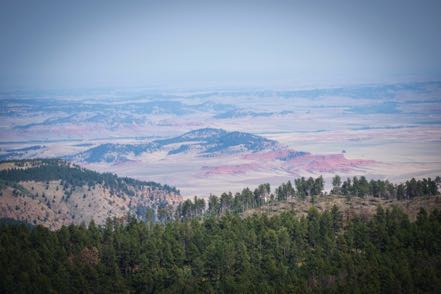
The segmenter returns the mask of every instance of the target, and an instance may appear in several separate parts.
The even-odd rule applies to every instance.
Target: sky
[[[441,0],[420,0],[320,1],[227,1],[167,1],[94,1],[0,0],[0,88],[49,88],[146,87],[243,87],[247,86],[274,87],[321,84],[369,83],[407,79],[439,79],[441,75]]]

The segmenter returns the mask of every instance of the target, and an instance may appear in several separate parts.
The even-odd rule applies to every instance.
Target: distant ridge
[[[91,163],[98,162],[121,162],[129,160],[130,155],[136,156],[146,152],[153,152],[162,150],[167,152],[168,155],[174,155],[182,153],[189,152],[193,150],[202,156],[210,156],[223,153],[252,152],[267,150],[274,150],[282,147],[278,142],[256,135],[244,132],[232,131],[232,132],[217,128],[203,128],[190,131],[179,136],[166,139],[156,140],[150,143],[140,144],[102,144],[69,157],[67,159],[83,162]]]

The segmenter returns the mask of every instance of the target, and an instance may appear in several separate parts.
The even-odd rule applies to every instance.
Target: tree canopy
[[[68,226],[54,232],[39,226],[35,227],[13,224],[0,224],[0,292],[67,293],[87,292],[198,293],[232,293],[345,292],[374,293],[379,292],[436,292],[441,286],[441,213],[435,209],[431,214],[421,209],[416,222],[410,222],[407,216],[397,209],[384,210],[380,207],[374,217],[368,220],[357,218],[343,224],[341,214],[336,207],[321,213],[312,208],[305,217],[298,218],[290,212],[269,218],[265,215],[242,218],[238,215],[228,213],[218,218],[213,216],[200,221],[193,219],[165,223],[142,223],[133,218],[126,224],[109,220],[105,226],[97,227],[93,222],[88,226]]]

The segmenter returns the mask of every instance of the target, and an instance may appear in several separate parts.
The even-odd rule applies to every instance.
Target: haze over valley
[[[301,176],[322,176],[329,178],[337,173],[343,176],[364,175],[370,178],[379,178],[397,181],[413,177],[434,177],[441,173],[441,130],[441,82],[415,82],[411,83],[365,85],[294,90],[254,90],[179,92],[160,92],[142,89],[128,91],[120,90],[103,90],[80,93],[32,92],[19,92],[3,93],[1,120],[1,148],[0,155],[2,159],[54,158],[68,159],[85,167],[101,171],[109,171],[143,180],[152,180],[177,186],[184,196],[204,196],[229,190],[236,192],[246,186],[252,187],[266,181],[274,185]]]

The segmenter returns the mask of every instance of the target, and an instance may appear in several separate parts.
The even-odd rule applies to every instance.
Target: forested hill
[[[253,191],[246,187],[240,194],[224,193],[219,197],[211,195],[206,206],[205,200],[197,197],[183,201],[172,189],[166,190],[160,185],[91,172],[61,161],[35,161],[1,162],[1,180],[0,212],[7,220],[0,223],[0,293],[30,292],[35,293],[306,293],[316,292],[343,293],[437,292],[441,287],[441,200],[438,189],[441,179],[413,179],[400,184],[355,177],[342,182],[339,176],[334,177],[331,195],[323,191],[324,181],[322,177],[296,179],[293,184],[289,181],[272,190],[269,184],[261,184]],[[79,175],[90,173],[91,177],[71,176],[69,170]],[[17,224],[13,219],[36,225]]]
[[[109,221],[104,227],[69,226],[57,231],[50,231],[40,226],[32,228],[22,225],[0,225],[0,292],[5,293],[175,293],[309,293],[318,292],[341,293],[436,293],[441,289],[441,213],[437,210],[430,213],[425,210],[420,211],[415,222],[411,222],[399,209],[384,210],[379,207],[372,219],[356,218],[344,224],[340,210],[334,208],[320,213],[312,207],[305,217],[299,218],[289,211],[270,218],[264,214],[242,218],[237,214],[226,214],[218,218],[213,216],[200,220],[173,221],[166,224],[143,223],[133,219],[127,224]]]
[[[151,181],[147,182],[125,177],[119,177],[112,173],[100,173],[90,170],[82,168],[69,162],[58,159],[35,159],[31,160],[0,161],[0,179],[4,181],[14,182],[23,181],[45,181],[60,180],[75,186],[81,186],[85,185],[92,186],[96,184],[101,184],[116,190],[123,190],[129,193],[127,189],[127,185],[139,187],[143,186],[163,190],[167,192],[179,194],[179,191],[174,187],[168,185],[164,185]]]
[[[93,219],[97,224],[103,224],[108,217],[126,219],[130,214],[145,220],[148,210],[154,211],[160,208],[172,214],[176,205],[182,200],[176,188],[154,182],[141,181],[130,178],[122,178],[110,173],[98,173],[58,159],[35,159],[33,160],[11,161],[0,161],[0,217],[18,220],[32,224],[41,224],[53,229],[73,223],[79,224],[83,222],[88,223]]]

